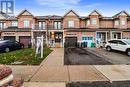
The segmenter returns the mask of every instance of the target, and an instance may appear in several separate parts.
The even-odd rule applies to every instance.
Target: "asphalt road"
[[[67,86],[65,87],[130,87],[130,81],[122,81],[118,82],[111,82],[113,83],[107,82],[93,82],[91,83],[92,82],[80,83],[71,83],[67,84]]]
[[[95,54],[86,50],[79,48],[66,48],[65,51],[64,60],[64,64],[67,65],[114,65],[112,63],[106,60],[104,59],[106,58],[102,58],[102,57]]]

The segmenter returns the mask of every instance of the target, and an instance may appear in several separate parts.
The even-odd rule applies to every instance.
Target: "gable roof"
[[[24,10],[17,15],[17,17],[18,17],[26,12],[29,14],[31,14],[29,15],[34,17],[34,15],[26,9]]]
[[[89,16],[95,14],[93,13],[97,13],[99,16],[103,16],[101,14],[98,10],[93,10],[89,15]]]
[[[71,10],[66,13],[65,14],[63,17],[65,17],[67,15],[72,12],[73,13],[78,17],[80,16],[75,12],[76,11]]]
[[[115,18],[119,16],[123,13],[127,15],[128,16],[130,16],[128,13],[129,12],[127,12],[124,10],[120,12],[113,16],[113,18]]]

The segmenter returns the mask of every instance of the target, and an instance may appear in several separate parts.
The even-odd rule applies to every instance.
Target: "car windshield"
[[[130,39],[128,40],[123,40],[124,42],[130,45]]]
[[[0,43],[4,43],[8,41],[0,41]]]

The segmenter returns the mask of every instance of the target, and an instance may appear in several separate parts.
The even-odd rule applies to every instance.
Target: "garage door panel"
[[[77,37],[66,37],[65,39],[65,43],[66,47],[76,47],[77,45]]]
[[[19,42],[24,44],[25,49],[26,48],[30,45],[31,41],[31,37],[25,36],[20,36],[19,38]]]

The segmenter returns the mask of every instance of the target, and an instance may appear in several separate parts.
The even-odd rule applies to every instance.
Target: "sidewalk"
[[[13,70],[14,77],[15,76],[20,76],[25,79],[26,82],[24,84],[25,87],[65,87],[65,84],[72,82],[93,82],[102,81],[106,82],[106,81],[110,82],[117,81],[125,81],[130,80],[130,73],[129,75],[130,69],[130,65],[102,65],[104,66],[96,65],[81,65],[65,66],[64,63],[64,49],[62,48],[53,48],[53,52],[42,62],[40,66],[10,66]]]

